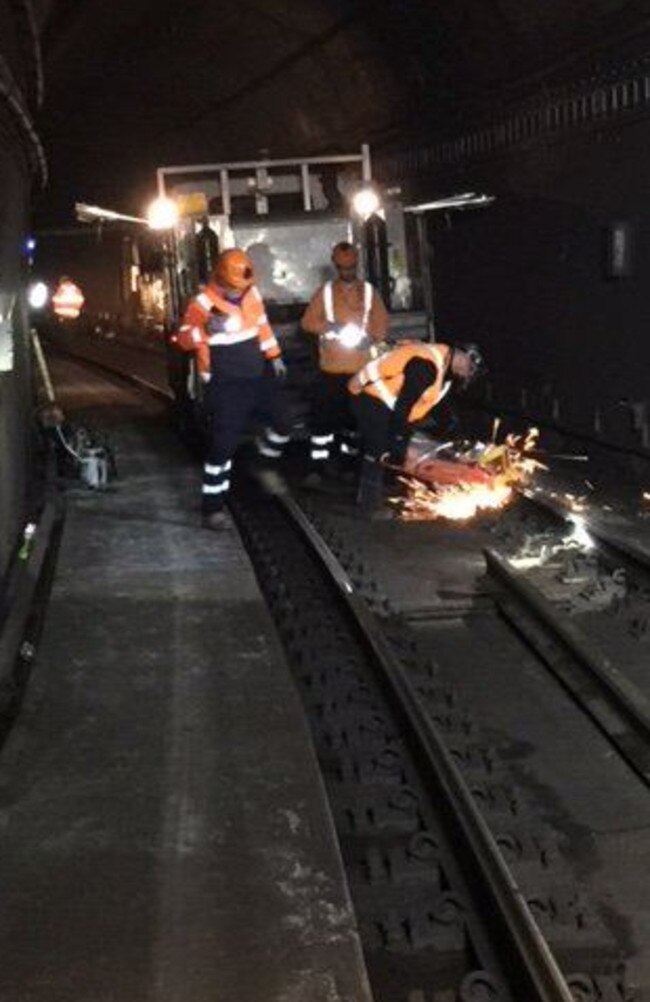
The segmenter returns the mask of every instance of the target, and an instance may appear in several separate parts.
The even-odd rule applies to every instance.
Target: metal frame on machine
[[[157,168],[157,183],[159,195],[165,198],[167,194],[166,180],[171,176],[176,175],[188,176],[194,174],[218,176],[222,201],[222,207],[224,215],[231,215],[231,175],[235,172],[254,171],[259,191],[263,192],[268,179],[268,170],[284,167],[296,169],[300,177],[304,211],[309,212],[313,209],[310,182],[310,167],[329,165],[361,164],[361,181],[368,182],[372,179],[370,149],[368,144],[362,144],[360,154],[347,154],[310,157],[287,158],[171,166]],[[256,197],[256,211],[261,215],[268,213],[268,199],[264,194],[258,193]]]

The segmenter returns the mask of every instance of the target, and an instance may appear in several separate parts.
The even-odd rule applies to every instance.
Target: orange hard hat
[[[217,259],[212,275],[213,280],[222,287],[243,292],[250,288],[254,282],[254,271],[253,264],[249,256],[240,249],[234,248],[222,252]]]
[[[332,262],[338,268],[349,269],[358,267],[358,254],[356,249],[350,242],[344,241],[339,243],[333,248],[332,257]]]

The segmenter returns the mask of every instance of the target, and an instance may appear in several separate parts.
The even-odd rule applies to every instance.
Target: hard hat
[[[338,243],[333,249],[332,256],[332,261],[336,268],[350,269],[358,267],[358,254],[356,248],[346,240]]]
[[[486,367],[483,356],[478,346],[473,343],[463,343],[455,346],[453,350],[461,351],[468,358],[470,365],[470,369],[464,381],[466,385],[473,381],[486,372]]]
[[[474,368],[474,374],[476,375],[485,369],[485,362],[480,348],[474,343],[468,343],[458,346],[469,356]]]
[[[250,288],[254,282],[254,271],[252,262],[249,256],[240,249],[234,248],[222,252],[217,259],[211,278],[218,284],[225,288],[243,292]]]

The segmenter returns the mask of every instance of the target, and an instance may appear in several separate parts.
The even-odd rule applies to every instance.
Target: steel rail
[[[507,558],[492,548],[485,548],[484,553],[489,571],[504,584],[517,601],[547,632],[566,657],[554,657],[546,642],[532,631],[517,609],[510,602],[497,598],[497,603],[506,617],[533,645],[544,661],[621,753],[642,779],[650,786],[650,702],[644,693],[598,650],[580,628],[563,616],[543,594],[526,580],[524,572],[512,567]]]
[[[423,707],[420,699],[365,602],[357,593],[346,572],[304,513],[289,494],[278,498],[284,510],[301,532],[327,572],[347,606],[382,672],[383,678],[395,698],[414,735],[417,749],[436,785],[442,793],[447,811],[452,818],[455,831],[471,861],[471,868],[489,902],[494,922],[499,925],[508,947],[499,951],[503,964],[519,982],[517,997],[532,1002],[572,1002],[573,995],[524,897],[474,799],[436,727]]]
[[[112,376],[138,389],[145,391],[166,403],[173,403],[173,393],[169,387],[159,385],[143,377],[120,368],[115,365],[79,354],[55,343],[48,342],[48,350],[56,354],[66,357],[82,366],[96,369],[108,376]]]

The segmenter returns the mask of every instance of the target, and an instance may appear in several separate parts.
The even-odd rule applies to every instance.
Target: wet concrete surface
[[[68,418],[108,432],[121,475],[106,491],[92,492],[78,484],[69,489],[67,523],[42,645],[20,718],[0,756],[0,953],[0,998],[5,1002],[124,1002],[191,1002],[213,998],[291,1002],[350,1002],[370,998],[353,918],[321,783],[301,707],[235,528],[217,536],[199,528],[199,472],[177,444],[159,407],[118,383],[108,384],[69,362],[54,359],[52,369]]]

